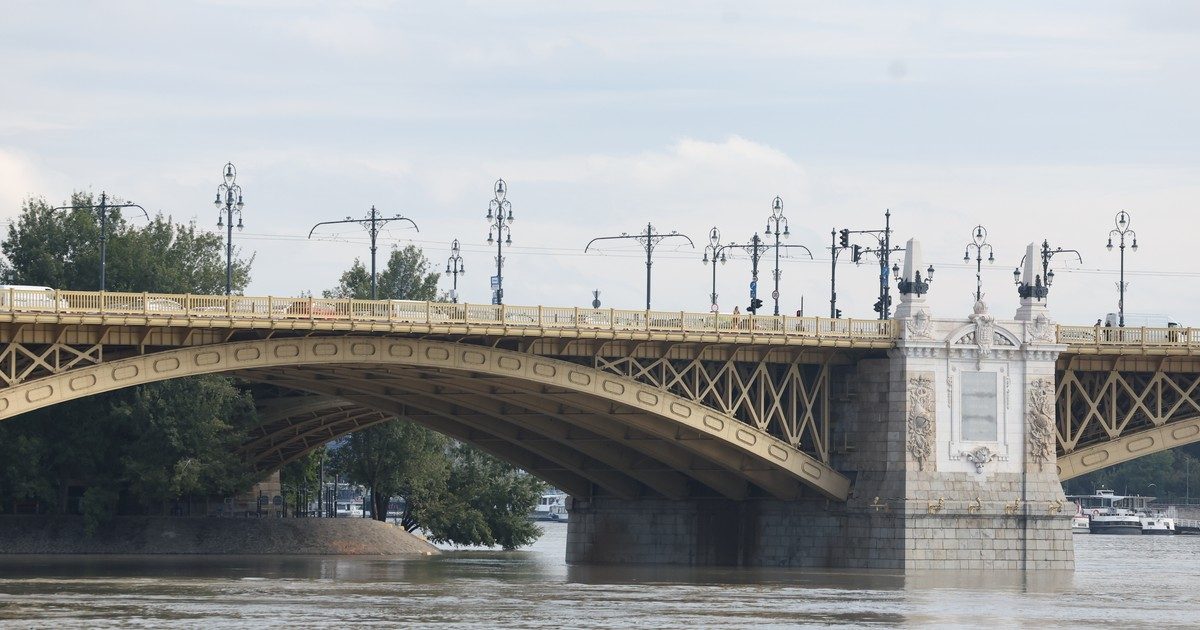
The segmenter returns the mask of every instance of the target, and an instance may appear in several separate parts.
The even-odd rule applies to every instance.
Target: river
[[[453,551],[437,557],[402,559],[363,557],[0,556],[0,628],[95,628],[110,627],[299,628],[359,625],[455,628],[790,628],[799,626],[1016,628],[1021,627],[1196,627],[1200,622],[1200,536],[1075,536],[1077,571],[1071,575],[946,574],[908,579],[862,572],[790,570],[568,567],[563,560],[566,525],[547,523],[545,535],[531,548],[521,551]]]

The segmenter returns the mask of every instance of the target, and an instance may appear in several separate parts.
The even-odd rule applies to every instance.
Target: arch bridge
[[[738,500],[750,497],[848,499],[853,481],[837,467],[838,445],[833,443],[835,373],[868,358],[884,358],[900,334],[894,321],[437,303],[296,298],[6,290],[0,299],[0,420],[65,401],[147,382],[217,372],[306,394],[263,403],[260,425],[242,452],[262,470],[273,470],[331,439],[400,415],[496,455],[577,496],[685,498],[707,496]],[[1056,339],[1067,347],[1058,360],[1056,400],[1059,475],[1063,479],[1200,439],[1200,331],[1057,326]]]

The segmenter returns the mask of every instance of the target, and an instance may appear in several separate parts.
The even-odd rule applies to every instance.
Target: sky
[[[245,199],[244,228],[233,244],[254,261],[248,294],[293,295],[330,288],[355,257],[368,260],[367,236],[357,225],[308,233],[315,222],[365,216],[371,207],[412,218],[420,232],[393,224],[381,237],[381,250],[416,243],[443,272],[451,240],[460,239],[467,274],[458,279],[462,300],[488,303],[495,264],[485,217],[495,179],[505,178],[515,219],[504,269],[506,304],[587,306],[597,289],[604,307],[644,308],[646,258],[633,241],[583,253],[590,239],[645,229],[686,234],[695,243],[669,239],[654,253],[652,306],[657,310],[708,311],[711,271],[700,260],[714,225],[725,242],[745,242],[765,229],[774,196],[782,198],[793,244],[810,247],[814,261],[798,251],[781,260],[781,311],[829,314],[831,229],[878,230],[890,209],[896,245],[916,236],[936,271],[928,299],[936,317],[966,317],[974,300],[975,268],[962,260],[974,226],[985,225],[996,261],[983,269],[985,299],[997,316],[1010,317],[1019,303],[1011,275],[1031,241],[1080,251],[1082,262],[1058,255],[1049,306],[1056,320],[1087,325],[1116,308],[1119,254],[1104,247],[1118,210],[1129,211],[1140,249],[1126,252],[1127,312],[1200,325],[1200,273],[1194,266],[1200,173],[1200,4],[1179,2],[710,2],[338,2],[262,1],[50,3],[7,0],[0,31],[0,220],[11,221],[29,196],[63,203],[74,190],[105,191],[216,232],[213,198],[226,161],[235,163]],[[878,268],[841,257],[837,271],[839,306],[846,316],[873,318]],[[750,261],[743,251],[717,270],[718,303],[725,312],[749,302]],[[761,262],[759,295],[770,306],[772,255]]]

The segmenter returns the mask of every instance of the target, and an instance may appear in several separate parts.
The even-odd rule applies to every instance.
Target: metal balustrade
[[[1155,349],[1159,350],[1200,351],[1200,329],[1177,327],[1119,327],[1097,326],[1073,326],[1059,325],[1057,331],[1057,339],[1059,343],[1081,348],[1090,347],[1093,351],[1110,352],[1126,349]]]
[[[0,313],[23,314],[52,314],[63,317],[120,316],[175,320],[186,326],[186,320],[285,321],[307,321],[477,327],[515,329],[674,333],[713,333],[717,335],[790,338],[794,337],[869,342],[891,342],[897,334],[892,320],[827,319],[815,317],[769,316],[562,307],[497,305],[393,300],[374,300],[141,293],[21,290],[9,288],[0,292]]]

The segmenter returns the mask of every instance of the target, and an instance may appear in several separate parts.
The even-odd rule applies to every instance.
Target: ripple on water
[[[850,627],[1068,627],[1093,626],[1190,627],[1200,616],[1200,596],[1194,586],[1200,559],[1200,537],[1076,536],[1076,574],[944,573],[906,578],[870,572],[660,567],[568,567],[562,562],[566,527],[547,527],[545,536],[530,551],[455,551],[432,558],[341,557],[0,557],[0,626],[72,628],[137,627],[203,623],[206,628],[434,625],[462,628],[613,628]]]

